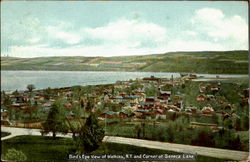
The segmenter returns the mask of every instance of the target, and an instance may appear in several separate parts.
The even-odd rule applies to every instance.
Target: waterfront
[[[18,90],[26,90],[27,84],[34,84],[37,89],[54,88],[67,87],[77,85],[82,85],[80,86],[88,85],[109,84],[114,83],[119,80],[126,80],[140,78],[153,76],[157,77],[170,78],[173,74],[173,78],[181,76],[179,73],[175,73],[147,72],[110,72],[88,71],[1,71],[1,90],[9,91]],[[198,74],[198,76],[212,77],[213,78],[217,76],[228,78],[229,77],[248,77],[248,75],[232,75],[222,74],[224,75],[216,74]]]

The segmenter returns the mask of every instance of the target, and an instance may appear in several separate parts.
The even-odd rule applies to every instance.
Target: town
[[[65,128],[62,132],[71,132],[74,136],[78,134],[81,125],[91,113],[97,114],[98,120],[103,126],[105,131],[105,135],[120,136],[186,144],[223,148],[248,151],[248,130],[249,126],[248,105],[249,91],[247,79],[237,78],[210,78],[198,77],[193,74],[184,73],[177,78],[158,78],[153,76],[144,78],[125,81],[118,81],[114,84],[86,86],[76,86],[64,88],[49,88],[37,91],[35,85],[27,85],[27,91],[21,91],[7,92],[1,91],[1,124],[12,127],[43,129],[43,124],[47,119],[50,111],[54,104],[58,105],[60,109],[59,113],[65,124]]]

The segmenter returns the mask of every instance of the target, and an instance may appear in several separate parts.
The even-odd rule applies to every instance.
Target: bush
[[[210,132],[209,129],[199,128],[200,129],[196,129],[196,134],[197,132],[196,136],[191,142],[192,145],[205,146],[210,147],[214,147],[215,143],[214,138],[213,140],[213,136]]]
[[[22,161],[26,161],[27,159],[26,155],[21,151],[19,151],[13,148],[9,149],[8,150],[4,157],[3,158],[7,160],[14,161],[19,161],[17,162]]]
[[[239,135],[238,136],[234,136],[236,135],[230,130],[225,130],[224,129],[220,130],[216,135],[215,138],[216,144],[215,142],[216,147],[225,149],[229,149],[240,150],[242,149],[242,146]]]

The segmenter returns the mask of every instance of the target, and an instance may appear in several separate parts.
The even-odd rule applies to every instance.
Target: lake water
[[[122,81],[131,79],[147,77],[154,76],[156,77],[169,78],[173,75],[173,77],[178,77],[181,75],[178,73],[173,73],[151,72],[109,72],[77,71],[1,71],[1,90],[10,91],[17,90],[15,89],[21,90],[25,90],[28,84],[34,84],[37,89],[53,88],[68,87],[76,85],[92,85],[105,84],[114,83],[119,80],[123,80]],[[218,75],[221,77],[248,77],[248,75]],[[219,74],[214,75],[210,74],[197,74],[198,76],[200,75],[208,77],[215,77]]]

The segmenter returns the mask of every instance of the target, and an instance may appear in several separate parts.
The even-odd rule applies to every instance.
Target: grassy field
[[[60,138],[53,140],[52,137],[32,136],[20,136],[3,141],[2,142],[2,150],[1,154],[4,155],[8,149],[13,148],[17,150],[21,150],[27,157],[28,161],[37,161],[35,162],[44,161],[67,161],[68,154],[74,154],[75,152],[74,142],[72,139]],[[98,149],[91,153],[94,154],[149,154],[177,154],[177,153],[160,150],[155,149],[151,149],[126,145],[110,143],[103,143]],[[223,159],[219,159],[201,156],[197,156],[195,161],[203,161],[207,162],[212,161],[217,162],[224,161]]]
[[[154,72],[183,72],[200,73],[223,74],[248,74],[248,51],[229,51],[219,52],[213,51],[215,52],[174,52],[162,54],[153,55],[135,56],[113,57],[51,57],[29,58],[24,58],[2,57],[1,60],[1,70],[44,70],[83,71],[131,71]]]
[[[1,137],[4,137],[10,135],[12,133],[5,132],[1,132]]]

